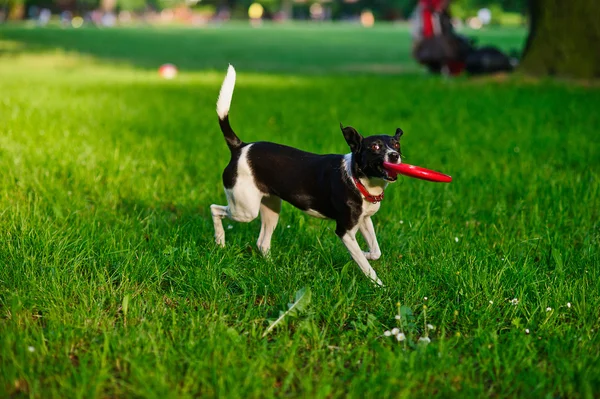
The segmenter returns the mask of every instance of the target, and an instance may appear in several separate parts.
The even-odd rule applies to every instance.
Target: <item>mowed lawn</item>
[[[0,27],[0,397],[373,397],[545,397],[598,398],[600,394],[600,143],[598,139],[600,94],[599,86],[514,76],[447,79],[425,75],[409,58],[410,36],[406,26],[380,26],[370,30],[338,25],[248,28],[234,25],[201,29],[41,29],[18,26]],[[232,125],[244,141],[271,140],[319,153],[348,153],[338,124],[352,125],[365,135],[405,131],[402,143],[406,162],[450,173],[455,181],[446,185],[405,178],[390,186],[374,223],[384,256],[371,263],[387,287],[375,288],[360,271],[334,233],[334,222],[314,219],[284,203],[270,259],[263,258],[254,247],[261,223],[240,224],[226,220],[227,249],[215,248],[209,205],[226,203],[220,179],[229,154],[216,122],[215,101],[228,61],[237,66],[238,78],[231,111]],[[480,44],[495,43],[505,49],[522,46],[524,30],[477,32]],[[263,338],[266,329],[304,288],[304,311],[288,316]],[[177,62],[182,71],[175,81],[160,80],[155,69],[164,62]],[[400,342],[383,332],[401,326],[407,340]],[[402,320],[395,319],[400,302]],[[416,343],[427,335],[431,343]]]

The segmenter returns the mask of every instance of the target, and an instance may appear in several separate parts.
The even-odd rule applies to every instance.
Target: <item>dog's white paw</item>
[[[224,236],[216,236],[215,238],[215,242],[219,247],[224,248],[225,246],[225,240]]]
[[[384,287],[384,285],[382,281],[378,278],[374,271],[368,275],[369,278],[372,283],[378,287]]]
[[[365,254],[366,259],[371,260],[377,260],[381,257],[381,253],[379,252],[373,253],[369,252],[365,252],[363,251],[364,256]]]
[[[263,256],[264,257],[268,259],[271,258],[271,254],[270,247],[260,247],[260,246],[258,247],[260,251]]]

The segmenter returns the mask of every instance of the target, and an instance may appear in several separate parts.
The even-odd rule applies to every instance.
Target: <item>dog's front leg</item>
[[[369,252],[364,252],[366,259],[375,260],[380,259],[381,253],[377,240],[373,224],[371,217],[367,216],[362,221],[359,225],[360,230],[369,248]]]
[[[361,269],[365,275],[381,286],[383,286],[383,284],[377,276],[375,271],[370,265],[368,261],[360,247],[356,239],[356,233],[357,229],[356,227],[351,230],[347,231],[343,235],[338,234],[345,245],[349,251],[352,257]]]

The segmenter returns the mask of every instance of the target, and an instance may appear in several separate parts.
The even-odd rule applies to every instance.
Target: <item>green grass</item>
[[[522,78],[444,80],[418,72],[402,49],[410,48],[407,29],[387,26],[371,30],[343,27],[246,29],[239,27],[203,30],[39,30],[13,26],[0,29],[0,317],[0,396],[61,397],[431,397],[598,397],[600,390],[600,242],[599,201],[600,145],[598,138],[600,89]],[[404,129],[403,150],[408,162],[449,173],[455,178],[448,186],[405,178],[390,187],[374,223],[384,256],[372,264],[387,287],[377,290],[361,273],[333,232],[333,223],[311,218],[285,204],[273,241],[272,259],[263,259],[254,248],[260,223],[239,224],[226,221],[228,249],[215,248],[209,204],[225,202],[220,176],[229,154],[217,126],[214,105],[229,55],[239,71],[231,115],[233,126],[245,141],[270,140],[321,153],[348,151],[338,127],[340,120],[365,134],[392,133],[398,125]],[[261,338],[268,326],[304,286],[313,294],[307,310]],[[407,348],[382,334],[396,325],[397,302],[412,310],[415,320],[404,328],[411,343]],[[153,66],[176,57],[184,72],[174,81],[160,81]],[[491,31],[481,37],[510,45],[522,41],[522,31]],[[427,322],[437,326],[427,347],[411,345],[424,333],[425,303]],[[378,74],[370,65],[409,67],[411,74]],[[280,34],[271,52],[257,38]],[[301,36],[321,37],[305,50]],[[231,54],[218,46],[229,42]],[[358,64],[355,75],[346,67]]]
[[[225,27],[211,26],[201,29],[179,28],[127,28],[104,30],[100,32],[96,29],[43,29],[6,26],[3,30],[3,39],[17,41],[19,45],[5,46],[4,52],[10,55],[59,49],[63,51],[92,56],[98,59],[146,68],[157,68],[161,63],[172,62],[183,70],[214,69],[221,71],[227,63],[235,63],[237,68],[245,71],[303,73],[341,72],[348,73],[362,72],[395,73],[417,71],[417,65],[410,57],[411,47],[409,28],[406,24],[397,26],[383,25],[367,30],[354,25],[342,24],[305,25],[268,25],[252,30],[247,24],[235,23]],[[507,51],[521,49],[526,32],[521,28],[483,30],[481,31],[465,31],[465,35],[475,39],[481,44],[494,44]]]

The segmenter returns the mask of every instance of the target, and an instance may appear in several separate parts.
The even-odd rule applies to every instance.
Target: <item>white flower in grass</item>
[[[489,304],[493,305],[494,302],[491,300],[490,299]]]
[[[529,329],[525,329],[525,333],[528,334],[530,333],[530,330]]]
[[[510,303],[515,306],[519,304],[519,302],[518,298],[513,298],[511,301],[510,299]]]
[[[404,333],[400,333],[396,335],[397,342],[398,341],[404,341],[406,338]]]
[[[435,326],[434,326],[431,324],[427,324],[428,331],[429,330],[435,330]]]
[[[398,335],[400,332],[401,331],[397,328],[393,328],[391,332],[393,336],[394,335]]]
[[[229,225],[228,224],[227,229],[231,230],[229,229],[233,229],[233,225]]]
[[[546,310],[546,312],[548,312],[552,311],[552,308],[551,307],[547,307]]]
[[[428,299],[428,297],[425,296],[424,299],[426,302]]]
[[[567,304],[568,309],[569,308],[571,308],[571,304],[569,301]]]
[[[289,225],[287,225],[288,230],[291,226]]]
[[[455,242],[459,243],[457,242],[459,242],[459,238],[457,237],[454,238]]]
[[[392,332],[388,330],[384,332],[384,336],[388,337],[392,335]]]
[[[402,224],[405,222],[402,220],[400,220],[399,223]]]
[[[401,316],[399,315],[395,315],[395,319],[398,320],[402,319],[401,318]]]
[[[32,346],[28,346],[28,351],[33,353],[35,350],[36,349]]]
[[[431,341],[432,340],[428,337],[421,337],[418,339],[418,343],[420,344],[424,344],[426,345],[430,343]]]

